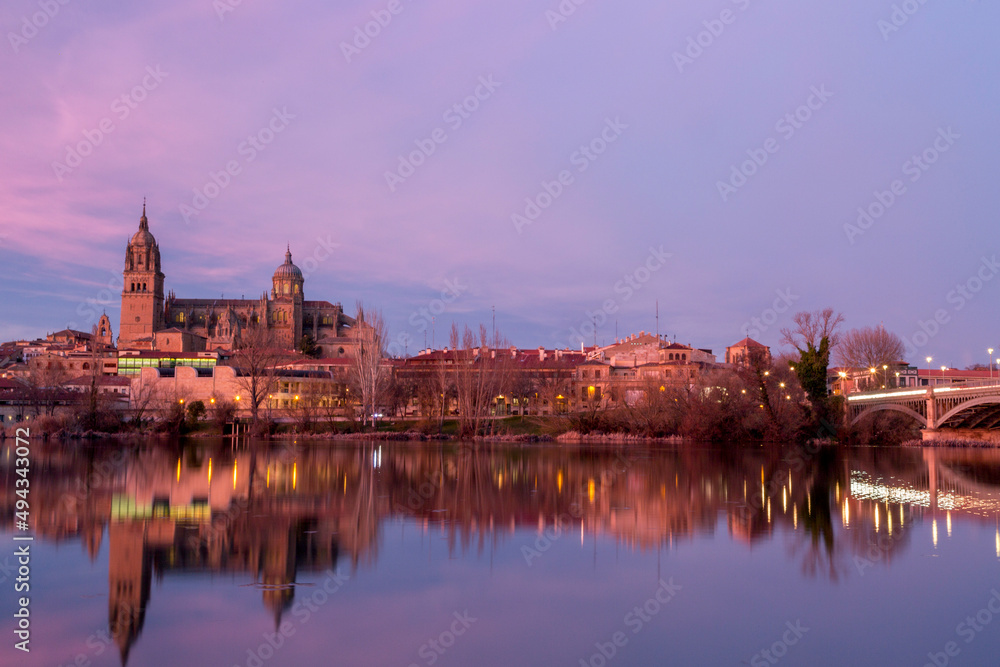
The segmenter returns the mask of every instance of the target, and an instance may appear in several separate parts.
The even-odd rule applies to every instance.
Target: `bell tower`
[[[127,246],[123,276],[124,280],[119,335],[119,347],[129,347],[138,339],[151,337],[154,332],[163,328],[164,276],[161,270],[159,247],[149,229],[144,200],[143,209],[138,231],[133,235]]]

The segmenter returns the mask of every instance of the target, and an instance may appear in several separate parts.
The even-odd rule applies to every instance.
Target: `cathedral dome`
[[[148,221],[146,215],[144,202],[142,215],[140,219],[140,223],[138,231],[134,234],[129,243],[130,246],[151,246],[155,245],[155,240],[148,227]]]
[[[277,268],[273,276],[273,279],[290,279],[303,280],[303,275],[301,270],[292,262],[290,249],[287,249],[285,257],[285,262]]]

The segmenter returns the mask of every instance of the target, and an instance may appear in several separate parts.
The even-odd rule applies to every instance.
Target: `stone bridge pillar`
[[[927,405],[927,430],[933,430],[937,428],[938,412],[934,393],[932,388],[929,388],[926,395]]]

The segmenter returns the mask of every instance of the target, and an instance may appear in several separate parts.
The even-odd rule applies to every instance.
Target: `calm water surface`
[[[4,512],[0,542],[2,665],[103,666],[426,665],[997,665],[1000,658],[1000,451],[758,448],[679,446],[516,446],[409,443],[292,443],[276,445],[200,441],[131,447],[34,446],[32,464],[31,654],[13,650],[14,457],[9,441],[0,446]]]

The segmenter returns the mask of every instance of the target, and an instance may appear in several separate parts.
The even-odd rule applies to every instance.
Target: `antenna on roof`
[[[658,298],[656,301],[656,336],[659,341],[659,325],[658,304]]]

